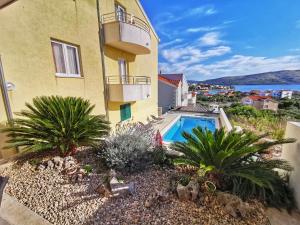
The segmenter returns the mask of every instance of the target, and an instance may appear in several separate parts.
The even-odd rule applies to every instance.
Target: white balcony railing
[[[113,47],[136,55],[145,54],[149,54],[151,51],[151,42],[150,27],[146,22],[139,18],[130,14],[123,12],[114,12],[112,13],[104,14],[102,17],[102,22],[104,30],[105,44]]]
[[[135,101],[144,100],[150,97],[151,93],[151,78],[146,76],[107,76],[106,79],[106,83],[108,87],[109,91],[109,100],[113,102],[130,102]]]

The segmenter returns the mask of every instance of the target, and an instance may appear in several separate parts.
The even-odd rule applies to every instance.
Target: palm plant
[[[185,154],[175,160],[176,164],[190,165],[196,167],[200,170],[204,170],[207,178],[213,181],[219,189],[227,190],[244,198],[256,197],[272,205],[280,207],[285,206],[294,206],[294,201],[287,184],[277,171],[279,170],[289,172],[292,168],[289,163],[283,160],[268,160],[261,158],[262,154],[266,152],[269,147],[279,144],[295,142],[295,139],[284,139],[271,142],[262,140],[266,135],[258,136],[251,132],[247,131],[240,133],[233,131],[227,133],[222,129],[217,130],[213,133],[196,126],[191,133],[182,132],[186,142],[176,142],[171,147],[175,150]]]
[[[20,147],[25,151],[41,151],[55,149],[59,151],[64,155],[70,154],[74,154],[78,146],[91,146],[98,143],[102,136],[108,134],[110,129],[109,124],[102,115],[91,115],[94,106],[91,105],[89,101],[81,98],[73,97],[67,97],[53,96],[47,97],[38,97],[33,99],[33,104],[26,103],[27,110],[24,110],[17,114],[19,117],[13,121],[13,124],[9,127],[2,130],[3,132],[7,132],[10,138],[8,142],[11,144],[7,147]]]

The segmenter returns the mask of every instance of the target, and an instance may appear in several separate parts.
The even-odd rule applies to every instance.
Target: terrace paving
[[[44,219],[28,208],[20,203],[14,198],[4,193],[3,198],[3,199],[0,210],[0,225],[52,225],[48,221]]]
[[[271,225],[300,225],[300,215],[299,213],[294,211],[290,214],[284,210],[282,210],[280,211],[274,208],[268,208],[266,212],[267,215],[269,219]]]

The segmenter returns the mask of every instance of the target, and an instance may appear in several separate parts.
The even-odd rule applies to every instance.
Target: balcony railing
[[[115,12],[104,14],[102,16],[102,22],[103,24],[113,22],[121,22],[133,25],[140,28],[144,30],[148,33],[150,33],[150,29],[147,23],[141,19],[131,14],[124,12],[118,11],[120,12]]]
[[[151,78],[146,76],[107,76],[106,79],[107,84],[121,84],[132,85],[151,84]]]

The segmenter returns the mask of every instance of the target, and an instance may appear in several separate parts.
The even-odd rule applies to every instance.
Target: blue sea
[[[262,91],[273,90],[285,90],[300,91],[300,84],[296,84],[298,85],[233,85],[236,91],[247,92],[251,91],[252,90],[258,90]]]

